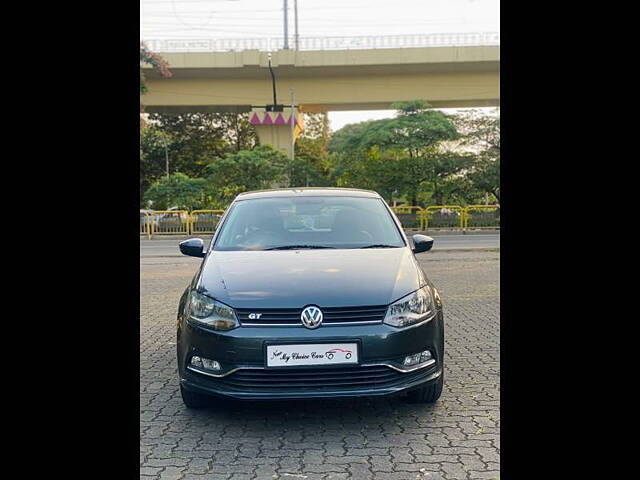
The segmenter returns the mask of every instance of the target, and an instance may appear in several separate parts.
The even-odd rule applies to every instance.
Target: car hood
[[[398,248],[378,249],[263,251],[213,251],[207,258],[198,279],[198,289],[207,294],[235,308],[300,308],[310,304],[326,307],[385,305],[419,288],[424,284],[423,274],[410,248]]]

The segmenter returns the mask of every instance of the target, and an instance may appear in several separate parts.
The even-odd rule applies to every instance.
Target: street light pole
[[[298,23],[298,5],[297,0],[294,0],[294,27],[295,37],[294,35],[295,41],[295,50],[298,51],[299,49],[299,44]]]
[[[293,87],[290,89],[291,93],[291,116],[290,120],[291,124],[291,155],[292,165],[295,158],[295,119],[296,121],[295,114],[295,104],[294,89]]]
[[[288,0],[284,0],[284,44],[283,48],[285,49],[289,49],[288,38]]]
[[[169,159],[168,155],[167,142],[166,137],[164,140],[165,154],[166,172],[166,176],[169,177]]]

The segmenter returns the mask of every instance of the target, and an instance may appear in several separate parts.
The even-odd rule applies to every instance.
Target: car
[[[181,397],[188,408],[206,407],[221,398],[244,400],[278,400],[406,395],[411,402],[433,403],[441,396],[444,380],[444,320],[441,296],[421,267],[414,255],[432,249],[433,239],[424,235],[413,235],[413,248],[396,216],[378,193],[366,189],[308,188],[252,191],[238,195],[223,215],[207,248],[199,237],[180,242],[181,253],[202,259],[200,267],[179,300],[177,320],[177,360]]]

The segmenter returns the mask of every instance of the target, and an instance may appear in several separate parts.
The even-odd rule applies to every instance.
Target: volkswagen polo
[[[198,237],[179,243],[182,254],[204,258],[199,269],[179,301],[177,324],[177,356],[181,395],[187,408],[205,407],[216,396],[244,399],[287,399],[393,395],[406,393],[411,401],[431,403],[440,397],[443,387],[444,323],[441,298],[414,256],[431,248],[434,240],[424,235],[414,235],[412,248],[397,217],[377,192],[352,189],[306,188],[249,192],[238,195],[221,218],[208,248]]]

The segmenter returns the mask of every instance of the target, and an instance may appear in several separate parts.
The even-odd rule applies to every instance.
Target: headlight
[[[216,330],[231,330],[239,325],[233,309],[205,295],[192,291],[189,296],[186,310],[190,318],[195,321],[206,325]]]
[[[435,304],[429,287],[423,287],[415,292],[406,296],[389,306],[384,321],[385,324],[400,328],[410,326],[434,318],[436,311]]]

